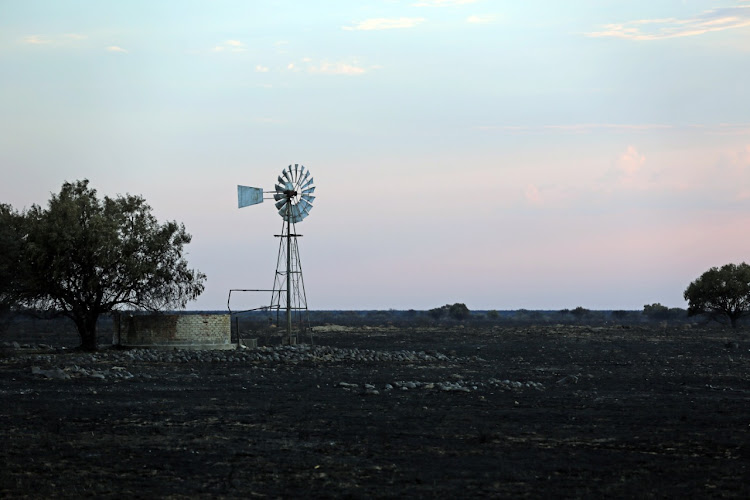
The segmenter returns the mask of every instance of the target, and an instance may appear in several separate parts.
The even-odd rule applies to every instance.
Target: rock
[[[557,384],[564,385],[578,383],[579,377],[576,375],[569,375],[565,377],[564,377],[556,382]]]
[[[47,378],[61,380],[68,380],[72,377],[59,368],[55,368],[47,370],[42,369],[38,366],[34,366],[30,369],[33,375],[41,376]]]
[[[17,341],[13,341],[11,344],[11,346],[15,349],[20,349],[21,347],[21,346]]]

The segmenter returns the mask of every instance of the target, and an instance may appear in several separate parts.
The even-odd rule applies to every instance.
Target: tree
[[[728,263],[720,268],[714,267],[705,272],[688,286],[684,293],[684,297],[689,303],[688,316],[700,314],[709,314],[712,319],[718,320],[723,317],[728,318],[730,325],[735,328],[739,319],[744,316],[750,314],[750,266],[744,262],[738,265]]]
[[[7,312],[14,304],[14,291],[17,287],[18,278],[20,271],[20,258],[23,241],[22,216],[10,206],[5,204],[0,204],[0,313]]]
[[[576,308],[569,312],[572,314],[577,318],[581,318],[590,314],[591,311],[581,306],[577,306]]]
[[[205,274],[187,267],[182,248],[192,240],[184,226],[173,221],[159,224],[143,198],[131,195],[97,198],[95,190],[89,187],[88,180],[64,183],[59,194],[52,196],[45,210],[35,204],[24,214],[26,235],[22,251],[22,271],[15,297],[23,304],[39,309],[59,311],[73,320],[80,336],[82,349],[94,351],[97,347],[96,325],[100,315],[128,306],[150,310],[185,307],[187,301],[197,298],[204,290]]]
[[[18,231],[18,222],[20,218],[10,205],[0,204],[0,332],[4,331],[10,319],[10,310],[15,305],[12,292],[15,288],[21,240]]]
[[[652,320],[660,321],[668,319],[669,315],[669,308],[659,303],[656,303],[648,305],[644,305],[643,314],[648,318]]]
[[[449,306],[448,313],[451,318],[461,321],[465,319],[468,319],[470,315],[470,311],[466,305],[462,303],[454,303],[453,305]]]
[[[440,307],[428,310],[428,315],[434,319],[438,320],[447,315],[451,318],[459,321],[466,319],[470,316],[470,312],[467,306],[462,303],[454,303],[453,305],[447,304]]]
[[[434,319],[437,320],[441,318],[446,312],[446,306],[441,306],[443,307],[435,308],[428,310],[428,315]]]

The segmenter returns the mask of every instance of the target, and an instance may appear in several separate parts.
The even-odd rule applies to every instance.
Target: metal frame
[[[297,238],[303,236],[296,233],[296,226],[292,217],[288,216],[286,220],[282,220],[282,234],[273,236],[280,238],[279,248],[270,308],[277,310],[277,324],[279,324],[280,314],[283,306],[285,311],[286,343],[290,344],[294,343],[294,324],[298,327],[300,334],[311,331],[303,276]],[[289,215],[292,205],[287,203],[287,215]],[[282,298],[285,303],[282,307]]]

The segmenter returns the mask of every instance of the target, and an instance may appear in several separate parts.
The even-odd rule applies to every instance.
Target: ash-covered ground
[[[747,332],[698,328],[557,326],[474,328],[318,328],[312,345],[263,347],[236,351],[155,351],[106,349],[93,355],[6,336],[0,346],[0,460],[0,497],[367,497],[465,497],[488,496],[537,497],[750,497],[750,339]]]

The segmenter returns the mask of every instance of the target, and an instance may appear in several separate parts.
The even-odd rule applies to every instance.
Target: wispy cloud
[[[222,52],[226,51],[231,52],[243,52],[247,50],[246,46],[243,42],[236,40],[227,40],[220,44],[215,46],[213,50],[216,52]]]
[[[530,125],[484,125],[474,126],[475,130],[490,132],[494,131],[518,134],[548,134],[553,133],[576,134],[586,134],[598,132],[649,132],[660,131],[691,132],[709,135],[736,136],[747,136],[750,132],[750,123],[687,124],[673,124],[655,123],[633,124],[601,123],[585,123],[581,124],[553,124],[528,126]]]
[[[111,52],[128,53],[128,51],[127,50],[123,48],[118,46],[113,45],[111,46],[106,47],[106,50]]]
[[[617,161],[617,168],[627,176],[633,176],[642,168],[645,162],[645,156],[638,152],[634,146],[629,145],[625,151],[619,157]]]
[[[87,39],[87,35],[76,33],[67,33],[69,34],[57,35],[39,35],[37,34],[25,36],[22,40],[23,43],[31,45],[44,45],[58,47],[56,46],[69,45]]]
[[[605,24],[600,31],[585,33],[587,37],[611,37],[635,40],[655,40],[699,35],[711,32],[721,31],[750,26],[750,5],[742,5],[708,10],[692,18],[683,19],[673,18],[635,20],[622,23]]]
[[[475,127],[479,130],[496,130],[521,133],[534,133],[556,131],[570,133],[589,133],[598,130],[650,131],[661,129],[669,129],[676,128],[672,125],[666,124],[618,124],[596,123],[588,123],[586,124],[571,124],[549,125],[530,126],[518,125],[488,125]]]
[[[23,42],[27,44],[38,45],[49,44],[53,42],[47,37],[40,35],[31,35],[24,37]]]
[[[421,0],[416,3],[412,5],[422,7],[432,7],[451,6],[455,6],[468,4],[475,3],[477,0]]]
[[[354,64],[339,62],[332,63],[328,62],[323,62],[318,65],[312,65],[308,68],[311,73],[315,73],[339,75],[347,75],[354,76],[363,74],[367,71],[363,68]]]
[[[412,18],[402,17],[400,18],[375,18],[362,21],[352,26],[344,26],[342,29],[351,31],[356,30],[366,31],[373,30],[383,30],[392,29],[411,28],[417,26],[426,20],[423,18]]]
[[[529,204],[534,205],[539,205],[543,202],[542,197],[538,188],[535,184],[529,183],[524,190],[524,197]]]
[[[347,61],[337,61],[333,62],[325,60],[319,61],[315,61],[309,57],[305,57],[287,64],[287,71],[298,72],[304,71],[313,74],[341,75],[354,76],[361,75],[371,70],[380,68],[380,66],[370,66],[366,67],[362,65],[355,59],[351,59]]]
[[[265,73],[269,71],[269,68],[261,65],[256,65],[255,70],[257,71],[255,72]]]
[[[489,24],[495,21],[496,16],[492,15],[470,15],[466,20],[467,23],[474,24]]]

